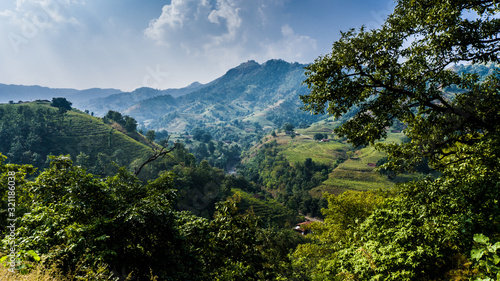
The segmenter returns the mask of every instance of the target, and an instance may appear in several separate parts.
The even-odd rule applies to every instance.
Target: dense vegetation
[[[371,280],[463,280],[469,278],[498,278],[496,248],[484,249],[485,235],[494,241],[500,240],[498,197],[499,193],[498,145],[500,117],[498,113],[500,81],[499,71],[494,71],[482,79],[476,74],[454,72],[450,66],[463,61],[478,63],[498,62],[500,20],[494,16],[500,6],[494,1],[411,1],[401,0],[381,29],[369,31],[363,30],[346,32],[333,46],[332,53],[319,58],[307,68],[307,84],[312,92],[302,97],[306,108],[314,112],[327,111],[335,116],[340,116],[356,105],[359,109],[354,117],[336,129],[336,133],[345,137],[355,145],[373,143],[387,135],[386,128],[398,120],[406,125],[405,133],[410,142],[376,145],[388,154],[388,162],[381,167],[396,172],[413,170],[425,159],[432,168],[440,172],[440,176],[400,185],[398,195],[388,196],[368,192],[343,194],[337,197],[330,196],[325,223],[314,229],[313,242],[299,247],[295,254],[295,266],[301,267],[312,280],[340,279]],[[451,96],[447,90],[452,86],[459,90]],[[466,12],[476,14],[475,19],[465,16]]]
[[[7,262],[14,238],[18,254],[16,266],[24,274],[31,261],[86,280],[107,280],[128,275],[141,280],[497,280],[500,275],[500,225],[499,106],[500,74],[491,63],[498,63],[500,19],[496,15],[500,5],[495,1],[473,1],[399,0],[394,11],[379,30],[348,30],[333,46],[332,53],[321,57],[306,67],[306,84],[311,92],[302,94],[305,109],[317,114],[327,112],[337,118],[334,136],[325,122],[308,131],[312,136],[304,136],[296,129],[309,124],[298,124],[283,115],[278,105],[292,101],[277,95],[264,69],[268,68],[286,80],[303,75],[302,71],[283,71],[298,66],[272,60],[263,67],[252,61],[230,71],[220,79],[176,101],[180,102],[196,94],[211,105],[191,104],[191,114],[173,112],[160,121],[190,120],[194,114],[201,114],[208,123],[198,120],[188,127],[190,135],[180,136],[187,144],[176,144],[166,156],[150,163],[138,176],[131,171],[160,149],[155,140],[167,147],[166,133],[146,133],[147,138],[136,132],[136,123],[115,111],[109,111],[104,121],[67,108],[59,99],[51,108],[47,102],[0,106],[3,142],[1,148],[8,155],[9,165],[0,154],[1,205],[0,220],[17,217],[15,227],[1,224],[2,250]],[[50,157],[48,147],[56,147],[72,136],[68,128],[93,123],[105,133],[103,151],[69,149],[70,156]],[[414,171],[432,174],[389,188],[376,190],[351,179],[361,174],[379,186],[397,179],[398,175]],[[289,230],[298,220],[297,213],[325,218],[309,225],[310,234],[302,236]],[[249,102],[268,106],[270,97],[274,103],[274,113],[248,117],[244,111]],[[341,180],[355,182],[357,188],[340,188],[321,199],[312,192]],[[236,176],[224,172],[242,151],[255,144]],[[263,119],[280,124],[283,133],[263,129]],[[264,87],[260,93],[242,80],[244,73]],[[228,96],[239,96],[236,103],[227,108],[218,100]],[[219,113],[228,109],[236,118],[229,120]],[[218,90],[229,81],[232,86],[222,94]],[[330,151],[328,157],[316,157],[322,149]],[[140,149],[143,157],[126,157]],[[382,141],[397,134],[398,142]],[[38,171],[29,165],[20,165],[29,162],[38,164]],[[326,137],[335,139],[329,143],[318,143]],[[464,62],[477,63],[472,66],[456,65]],[[373,145],[382,152],[374,156]],[[376,165],[382,175],[372,173]],[[288,93],[285,83],[280,94]],[[242,130],[248,134],[237,137]]]
[[[174,185],[174,173],[166,172],[153,181],[142,183],[136,177],[122,168],[116,175],[102,178],[89,174],[82,168],[73,165],[69,157],[52,158],[50,167],[32,181],[24,181],[25,173],[32,171],[29,166],[5,165],[2,158],[0,165],[2,173],[2,219],[7,219],[7,182],[9,177],[15,177],[17,197],[16,212],[19,218],[16,224],[15,238],[9,238],[11,230],[2,224],[3,246],[13,245],[11,239],[15,239],[17,253],[28,253],[35,248],[36,254],[17,257],[17,262],[41,255],[43,263],[48,266],[53,263],[64,272],[71,272],[89,278],[101,273],[100,277],[92,280],[105,280],[101,272],[114,272],[114,276],[132,276],[142,280],[155,276],[163,280],[210,280],[216,278],[242,278],[246,280],[274,279],[279,276],[290,274],[290,261],[287,256],[288,252],[300,242],[300,238],[288,230],[261,227],[259,219],[253,213],[239,214],[237,206],[240,200],[237,196],[216,205],[216,211],[211,220],[195,216],[189,212],[175,210],[176,192]]]
[[[275,140],[265,144],[249,162],[245,164],[242,173],[247,179],[263,186],[267,192],[274,194],[274,197],[292,210],[297,210],[300,214],[309,215],[315,217],[322,217],[320,209],[326,206],[325,201],[316,198],[312,198],[308,191],[317,186],[327,179],[331,168],[326,165],[315,163],[311,158],[307,158],[303,163],[295,163],[293,166],[284,156],[280,154]]]
[[[51,105],[44,101],[16,104],[6,104],[0,105],[0,133],[2,137],[0,143],[1,152],[8,156],[8,163],[25,164],[31,164],[37,168],[47,168],[49,164],[48,156],[53,155],[70,154],[76,163],[84,166],[93,173],[101,175],[110,175],[116,172],[115,164],[132,169],[149,154],[153,145],[135,131],[135,120],[130,117],[114,118],[118,121],[105,118],[106,123],[100,118],[94,117],[74,109],[72,110],[69,102],[59,98],[55,98]]]

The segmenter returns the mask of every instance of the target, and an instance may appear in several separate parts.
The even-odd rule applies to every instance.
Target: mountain
[[[0,84],[0,103],[16,102],[23,101],[50,100],[54,97],[63,97],[72,102],[74,107],[81,108],[83,103],[91,99],[95,99],[104,97],[115,94],[121,93],[121,91],[116,89],[106,89],[94,88],[85,90],[51,88],[39,86],[32,86],[14,85]]]
[[[18,102],[19,101],[30,101],[40,99],[50,99],[53,97],[67,97],[73,95],[79,91],[75,89],[55,89],[46,87],[36,86],[10,85],[4,84],[0,84],[0,103],[6,103],[10,101]]]
[[[195,82],[186,87],[178,89],[170,89],[162,90],[149,88],[145,87],[139,88],[131,92],[121,92],[103,97],[88,100],[80,104],[79,108],[83,110],[84,109],[94,112],[97,116],[103,116],[110,110],[125,112],[128,108],[133,106],[145,100],[159,96],[165,95],[163,96],[179,97],[197,90],[204,85],[197,82]]]
[[[254,124],[267,128],[279,127],[287,122],[298,126],[315,122],[323,117],[313,116],[300,110],[302,104],[298,96],[308,93],[308,89],[303,85],[305,64],[291,63],[281,60],[270,60],[262,64],[253,61],[249,61],[229,70],[221,77],[207,84],[193,83],[185,88],[160,90],[144,87],[127,93],[116,89],[103,89],[95,88],[83,90],[69,89],[55,89],[38,86],[24,86],[0,84],[0,102],[6,103],[10,101],[16,102],[20,101],[49,100],[54,97],[64,97],[73,103],[73,107],[93,113],[97,116],[103,116],[110,110],[118,111],[134,118],[146,129],[165,130],[172,132],[182,132],[189,131],[196,127],[212,127],[216,125],[227,124],[236,120]]]
[[[229,70],[221,77],[205,85],[200,85],[198,89],[177,98],[171,95],[161,95],[141,101],[124,110],[123,113],[134,117],[148,129],[161,130],[166,130],[170,132],[185,132],[202,125],[211,126],[223,124],[237,120],[260,124],[260,126],[277,127],[288,121],[298,124],[302,121],[309,123],[322,118],[300,111],[301,103],[299,96],[307,93],[309,89],[301,83],[305,79],[304,72],[305,65],[278,60],[270,60],[262,64],[253,61],[249,61]]]
[[[72,94],[68,95],[66,98],[73,103],[73,106],[77,108],[81,108],[81,104],[89,100],[94,99],[101,98],[116,94],[121,93],[121,91],[117,89],[106,89],[96,88],[92,88],[90,89],[82,90]]]

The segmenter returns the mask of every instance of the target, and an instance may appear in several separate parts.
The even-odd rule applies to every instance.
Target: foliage
[[[227,196],[232,188],[241,187],[251,190],[257,188],[241,177],[225,176],[221,170],[210,167],[206,160],[197,165],[193,157],[181,146],[172,152],[177,160],[182,161],[172,168],[172,172],[164,172],[157,179],[144,183],[123,168],[117,168],[115,175],[103,179],[87,173],[81,166],[74,166],[69,156],[52,157],[50,167],[41,173],[34,181],[26,182],[23,178],[23,170],[29,171],[30,166],[0,165],[4,173],[15,169],[19,176],[18,183],[26,187],[26,195],[19,194],[19,198],[28,203],[19,208],[22,213],[16,235],[16,242],[20,250],[40,255],[45,267],[55,266],[65,275],[74,272],[86,280],[105,280],[104,276],[144,278],[155,275],[162,279],[181,280],[199,280],[244,278],[248,280],[261,280],[279,275],[286,276],[292,273],[288,254],[301,240],[292,231],[269,228],[263,230],[259,219],[252,213],[241,214],[237,207],[239,199],[217,204]],[[205,190],[201,200],[209,199],[209,206],[196,206],[197,202],[189,209],[195,212],[205,211],[207,218],[214,214],[213,220],[196,217],[192,213],[176,211],[177,203],[177,192],[171,188],[175,185],[181,195],[179,205],[195,195],[198,187],[207,184],[213,189]],[[7,238],[3,240],[4,250],[8,245]]]
[[[328,137],[328,135],[326,134],[319,133],[315,133],[313,138],[315,139],[313,140],[318,140],[327,139]]]
[[[478,233],[497,237],[499,232],[500,207],[498,207],[500,174],[498,167],[499,105],[500,76],[496,71],[482,78],[475,74],[454,72],[452,66],[463,61],[477,63],[498,62],[500,20],[494,16],[500,7],[496,1],[426,1],[398,0],[394,11],[381,28],[368,31],[363,28],[342,33],[341,39],[334,43],[332,53],[319,58],[307,68],[305,82],[312,92],[301,97],[307,110],[317,113],[327,112],[338,118],[356,108],[356,114],[335,131],[355,145],[373,144],[387,135],[387,128],[394,124],[403,127],[409,141],[401,143],[377,143],[377,147],[388,152],[388,162],[380,166],[381,170],[398,172],[418,170],[429,171],[429,166],[439,171],[439,178],[430,177],[400,185],[398,193],[384,200],[378,207],[354,216],[354,223],[350,220],[339,239],[338,228],[328,223],[330,219],[342,218],[336,211],[326,214],[325,224],[316,229],[322,236],[312,236],[312,243],[299,247],[294,256],[298,270],[313,266],[306,276],[315,280],[442,280],[461,270],[464,256],[468,256],[473,247],[473,234]],[[480,257],[479,251],[473,251],[474,258]],[[302,256],[312,257],[312,261],[306,260]]]
[[[5,105],[0,108],[0,134],[2,137],[0,141],[0,151],[4,153],[8,156],[11,163],[31,163],[35,166],[39,167],[44,166],[46,157],[51,151],[49,148],[55,145],[54,139],[50,137],[55,131],[59,130],[60,126],[59,117],[56,110],[50,108],[38,107],[33,107],[26,105]]]
[[[133,118],[129,116],[125,115],[127,116],[124,116],[124,120],[125,124],[124,127],[127,131],[127,132],[131,133],[135,133],[137,129],[137,121]]]
[[[206,160],[205,160],[190,167],[185,167],[178,165],[174,166],[172,172],[177,176],[174,180],[174,184],[178,190],[179,194],[179,198],[178,205],[181,210],[188,210],[197,215],[201,215],[203,213],[207,218],[215,212],[215,203],[224,199],[229,195],[231,187],[226,185],[227,181],[225,179],[226,177],[222,170],[216,168],[212,168]]]
[[[71,281],[75,280],[84,281],[117,281],[118,277],[114,276],[110,271],[108,266],[104,264],[99,265],[96,270],[80,267],[77,272],[64,273],[54,265],[47,266],[37,263],[32,265],[31,270],[25,274],[19,274],[19,272],[13,273],[9,272],[7,268],[0,267],[0,276],[2,276],[3,280],[16,281]]]
[[[102,181],[78,167],[73,166],[69,157],[53,158],[51,167],[39,175],[36,180],[27,186],[32,202],[27,213],[20,220],[17,237],[23,237],[16,242],[20,249],[34,249],[43,256],[46,262],[59,261],[64,272],[75,271],[80,262],[91,268],[98,262],[104,262],[119,270],[124,269],[140,276],[148,274],[150,268],[159,273],[170,270],[179,273],[178,264],[174,259],[183,256],[174,253],[182,253],[178,243],[173,242],[178,238],[173,223],[174,219],[172,206],[175,194],[171,188],[172,175],[168,172],[156,180],[143,185],[134,177],[122,169],[115,176]],[[159,235],[170,237],[169,239],[158,239]]]
[[[239,214],[238,209],[239,197],[233,197],[232,199],[218,204],[216,213],[209,225],[209,239],[206,244],[207,250],[206,266],[207,274],[205,280],[270,280],[279,275],[286,276],[291,274],[290,265],[287,254],[302,240],[289,230],[281,230],[272,228],[262,229],[259,225],[260,221],[253,213]]]
[[[248,193],[238,189],[242,186],[235,185],[232,190],[234,195],[236,194],[242,199],[238,206],[241,213],[247,212],[251,212],[263,219],[262,222],[265,227],[273,227],[290,229],[295,224],[302,221],[302,217],[298,216],[296,210],[292,210],[276,200],[271,198],[270,194],[260,198],[256,198],[252,195],[256,193]]]
[[[136,132],[137,128],[137,121],[133,118],[127,115],[123,116],[120,112],[109,110],[107,114],[103,117],[103,119],[105,123],[109,120],[115,121],[117,123],[121,125],[127,132],[132,133]]]
[[[316,223],[311,226],[312,234],[307,235],[311,243],[299,245],[293,254],[293,266],[296,273],[304,278],[310,278],[313,280],[331,280],[337,273],[337,251],[345,245],[349,245],[352,241],[356,234],[357,229],[364,219],[371,215],[374,210],[382,203],[384,196],[383,194],[370,191],[358,192],[360,191],[347,191],[339,195],[325,195],[328,201],[328,207],[322,210],[325,216],[325,223]]]
[[[292,165],[288,162],[284,156],[280,155],[277,147],[277,143],[274,139],[272,142],[266,143],[249,162],[245,164],[243,174],[248,180],[253,181],[264,186],[267,190],[275,192],[277,199],[290,209],[299,211],[304,214],[309,214],[313,216],[321,216],[320,209],[320,199],[312,198],[308,191],[319,185],[328,178],[328,173],[330,169],[327,165],[315,163],[311,158],[307,158],[303,163],[296,163]]]
[[[287,123],[283,125],[283,129],[286,131],[293,131],[295,129],[294,125],[291,124],[291,123]]]
[[[273,123],[275,128],[281,128],[287,123],[292,125],[298,128],[305,128],[314,123],[325,119],[328,115],[313,115],[307,112],[302,111],[296,104],[290,101],[286,101],[281,103],[271,111],[266,112],[265,119]]]
[[[195,140],[207,143],[211,140],[212,137],[210,133],[205,131],[204,130],[199,128],[195,128],[192,132],[193,138]]]
[[[475,248],[471,250],[471,258],[478,262],[478,266],[480,270],[480,274],[476,280],[481,280],[485,281],[494,280],[500,280],[500,269],[499,265],[500,261],[500,257],[498,256],[497,251],[500,247],[500,242],[493,244],[489,242],[489,238],[481,234],[475,234],[473,238],[477,245]]]
[[[54,107],[61,108],[62,108],[66,110],[70,110],[72,109],[71,105],[73,104],[65,99],[67,98],[63,98],[61,97],[59,98],[53,98],[51,103],[50,105]]]
[[[462,255],[468,256],[473,246],[472,239],[474,233],[482,232],[488,235],[495,235],[499,233],[500,208],[498,206],[500,173],[499,169],[491,166],[496,160],[490,158],[484,159],[476,158],[467,160],[460,164],[449,165],[440,178],[429,178],[402,185],[397,196],[386,199],[382,204],[368,212],[349,212],[354,215],[345,221],[340,210],[347,211],[351,209],[343,206],[349,204],[347,198],[339,196],[339,200],[333,202],[329,197],[329,211],[325,211],[325,224],[313,230],[320,236],[313,236],[313,243],[299,247],[294,256],[306,255],[309,251],[321,253],[310,262],[319,266],[309,274],[323,280],[343,276],[348,276],[362,280],[379,279],[390,280],[422,280],[432,278],[444,278],[450,272],[460,267],[457,263],[458,257]],[[304,268],[306,261],[297,258],[297,269]],[[343,223],[341,228],[330,224],[330,219]],[[485,146],[474,148],[484,152]],[[333,239],[329,243],[325,243],[326,239]],[[340,196],[350,196],[345,193]]]
[[[153,142],[155,140],[156,136],[155,132],[154,130],[150,130],[148,131],[147,131],[145,136],[149,141]]]
[[[140,162],[151,153],[150,143],[134,134],[128,136],[104,123],[100,119],[82,113],[75,110],[69,111],[62,117],[55,108],[49,106],[45,103],[32,102],[16,105],[5,104],[0,106],[0,151],[6,155],[8,163],[25,164],[30,164],[39,169],[49,167],[48,155],[70,154],[78,165],[81,165],[93,173],[105,176],[116,173],[113,162],[121,166],[126,166],[133,171],[135,161]]]
[[[15,214],[16,217],[27,211],[28,209],[27,203],[29,198],[24,189],[28,177],[35,173],[36,169],[29,165],[5,164],[6,157],[0,153],[0,192],[1,196],[0,211],[0,219],[3,223],[0,226],[0,234],[3,238],[7,233],[7,220],[11,213]],[[9,200],[9,192],[12,193],[15,200]],[[14,208],[15,212],[9,212],[10,208]],[[9,181],[14,184],[9,185]],[[8,203],[13,203],[13,205]]]
[[[481,82],[476,74],[457,74],[450,67],[459,62],[498,62],[497,52],[499,47],[498,28],[500,21],[493,16],[499,7],[495,1],[461,1],[454,3],[443,1],[421,1],[399,0],[394,12],[380,29],[367,31],[363,28],[356,32],[352,30],[342,33],[341,39],[334,43],[332,53],[319,58],[307,68],[305,82],[311,90],[310,94],[301,97],[307,110],[317,113],[327,112],[338,118],[356,106],[360,109],[354,117],[335,130],[338,134],[346,137],[355,145],[371,143],[386,136],[386,129],[397,119],[409,127],[404,131],[412,141],[404,144],[379,145],[390,153],[389,159],[394,171],[404,169],[411,170],[414,165],[424,157],[428,157],[430,165],[434,167],[445,165],[447,161],[439,161],[454,154],[453,147],[458,143],[472,146],[484,139],[496,139],[500,116],[497,110],[500,101],[497,93],[500,83],[498,75],[494,73]],[[451,100],[445,93],[452,84],[460,89]],[[478,16],[472,20],[465,16],[466,10]]]

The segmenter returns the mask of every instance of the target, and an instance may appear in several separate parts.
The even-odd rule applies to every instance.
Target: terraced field
[[[328,165],[332,165],[340,158],[346,158],[346,151],[348,150],[349,146],[345,144],[338,142],[333,141],[329,142],[320,142],[311,139],[298,142],[292,142],[285,150],[281,152],[290,162],[304,162],[306,158],[311,158],[315,162]]]
[[[120,166],[124,166],[131,168],[136,167],[151,155],[154,144],[147,141],[145,137],[135,132],[131,133],[126,132],[121,126],[115,123],[111,124],[105,124],[101,118],[95,117],[75,109],[60,115],[53,115],[50,121],[55,124],[53,130],[44,134],[43,137],[50,139],[51,147],[43,147],[44,151],[49,151],[51,155],[69,154],[74,161],[80,153],[84,153],[88,157],[89,165],[94,165],[98,159],[99,155],[103,155]],[[26,107],[30,107],[33,111],[40,110],[49,110],[55,112],[58,110],[50,106],[50,102],[40,101],[35,102],[1,106]],[[44,120],[35,120],[34,122],[44,123]],[[33,151],[38,153],[42,152]]]
[[[267,199],[258,199],[253,197],[253,195],[243,191],[239,189],[232,189],[233,195],[237,194],[241,197],[241,202],[239,206],[241,212],[251,211],[262,219],[264,223],[268,223],[272,225],[281,227],[285,227],[289,228],[296,223],[301,221],[304,219],[296,215],[292,211],[273,199],[265,198]]]
[[[300,133],[293,139],[284,133],[278,134],[276,138],[267,137],[268,141],[275,139],[282,149],[280,153],[286,157],[291,163],[304,162],[306,158],[311,158],[314,162],[328,165],[335,167],[329,175],[327,180],[309,192],[315,197],[321,197],[323,192],[338,194],[348,190],[363,190],[393,188],[396,183],[409,181],[418,177],[418,175],[400,175],[394,179],[390,179],[386,176],[378,173],[375,166],[378,160],[386,156],[384,153],[376,150],[373,146],[366,147],[358,150],[354,149],[351,145],[339,140],[331,140],[328,142],[321,142],[313,140],[314,133],[330,134],[336,124],[328,120],[317,123],[307,129],[301,130],[296,130]],[[404,137],[402,133],[388,133],[387,139],[383,142],[401,142]]]

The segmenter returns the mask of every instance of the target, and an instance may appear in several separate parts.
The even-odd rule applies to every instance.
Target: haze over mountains
[[[21,101],[33,101],[39,99],[50,99],[53,97],[64,97],[71,101],[78,108],[79,103],[92,99],[100,98],[119,93],[121,93],[121,91],[117,89],[105,89],[95,88],[83,90],[60,88],[49,88],[36,85],[32,86],[0,84],[0,103],[7,103],[10,101],[16,102]]]
[[[295,115],[295,119],[300,119],[301,114],[305,119],[311,118],[309,114],[300,111],[301,104],[299,96],[308,92],[302,82],[305,78],[303,64],[291,63],[281,60],[270,60],[262,64],[253,61],[249,61],[229,70],[221,77],[207,84],[202,84],[195,82],[185,88],[161,90],[143,87],[130,92],[125,92],[115,89],[100,89],[96,88],[84,90],[68,89],[54,89],[37,86],[0,85],[0,102],[19,101],[27,101],[39,99],[50,99],[54,97],[64,97],[71,101],[76,108],[92,112],[97,116],[103,116],[110,110],[119,111],[136,119],[143,128],[158,130],[166,130],[170,132],[181,132],[194,128],[199,122],[215,124],[236,120],[256,122],[263,126],[277,127],[284,122],[282,117],[286,115]],[[277,118],[282,121],[276,123]]]

